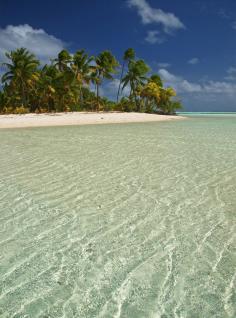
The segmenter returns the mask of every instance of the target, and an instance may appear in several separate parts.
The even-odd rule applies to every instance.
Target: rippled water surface
[[[55,317],[160,318],[176,317],[183,318],[236,317],[236,222],[236,116],[201,116],[173,122],[44,128],[10,129],[0,131],[0,318]]]

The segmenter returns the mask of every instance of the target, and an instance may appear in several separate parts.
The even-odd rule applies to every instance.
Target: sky
[[[61,49],[65,48],[73,54],[77,49],[85,48],[89,54],[95,55],[104,50],[110,50],[121,63],[124,50],[132,46],[135,50],[137,57],[145,60],[154,73],[158,73],[162,78],[166,86],[173,86],[184,105],[184,111],[236,111],[236,0],[86,0],[39,0],[0,0],[0,62],[4,61],[5,52],[20,47],[25,47],[37,55],[44,64],[54,58]],[[102,91],[111,98],[115,96],[118,80],[105,84]]]

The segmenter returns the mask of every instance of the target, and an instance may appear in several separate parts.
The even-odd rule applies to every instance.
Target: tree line
[[[175,97],[176,93],[174,89],[170,87],[164,87],[163,82],[158,74],[147,75],[152,71],[143,59],[137,59],[134,49],[130,48],[124,52],[122,64],[121,66],[113,54],[109,51],[104,51],[96,56],[90,56],[83,50],[79,50],[72,55],[66,50],[62,50],[55,59],[51,60],[50,64],[41,65],[36,56],[24,48],[20,48],[13,51],[6,53],[7,62],[1,64],[5,71],[1,78],[2,88],[0,91],[0,113],[54,112],[71,111],[130,111],[154,113],[173,114],[176,110],[181,108],[181,102]],[[101,86],[108,81],[112,81],[119,76],[119,84],[115,101],[110,100],[100,94]],[[129,93],[124,97],[124,89]]]

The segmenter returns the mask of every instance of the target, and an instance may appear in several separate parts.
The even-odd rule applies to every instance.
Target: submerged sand
[[[137,113],[133,112],[129,113],[119,112],[98,112],[94,113],[82,112],[72,112],[68,113],[51,113],[37,114],[33,113],[21,115],[17,115],[13,114],[9,115],[0,115],[0,128],[13,128],[34,127],[53,126],[76,125],[100,124],[119,123],[146,122],[151,122],[183,119],[185,117],[179,116],[161,115],[155,114]]]

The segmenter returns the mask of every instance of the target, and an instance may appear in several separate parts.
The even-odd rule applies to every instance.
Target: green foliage
[[[83,50],[77,50],[73,56],[66,50],[62,50],[50,65],[45,65],[41,66],[38,59],[23,47],[5,54],[9,62],[2,64],[5,69],[5,72],[2,77],[2,90],[0,90],[0,113],[12,113],[23,114],[29,112],[35,112],[40,113],[44,112],[77,111],[120,111],[159,112],[171,114],[181,107],[181,102],[172,99],[176,94],[172,88],[164,88],[163,83],[158,74],[152,74],[149,78],[147,75],[150,70],[147,64],[141,59],[136,60],[134,49],[130,48],[124,52],[119,84],[117,95],[117,102],[112,101],[107,98],[100,95],[100,88],[103,83],[109,81],[113,81],[119,67],[119,63],[110,51],[103,51],[95,57],[89,55]],[[125,87],[129,92],[128,96],[123,96],[119,102],[120,94],[124,93]]]
[[[136,109],[136,105],[134,100],[127,97],[122,97],[119,103],[116,104],[116,106],[115,110],[119,111],[128,112],[134,112]]]
[[[29,113],[29,109],[24,107],[25,106],[19,106],[21,107],[16,107],[14,110],[14,114],[24,114]]]
[[[6,89],[7,95],[13,107],[17,107],[23,104],[25,108],[29,105],[29,101],[30,95],[33,85],[37,78],[37,69],[39,65],[39,62],[34,55],[30,53],[24,48],[21,48],[16,50],[5,54],[9,61],[8,63],[3,63],[3,67],[5,67],[7,71],[2,77],[2,83],[6,85]]]
[[[116,59],[112,54],[110,51],[104,51],[98,55],[95,59],[96,63],[96,69],[101,77],[108,79],[112,79],[112,73],[113,75],[116,71],[116,68],[119,64]]]
[[[153,74],[153,76],[152,74],[148,80],[148,82],[153,82],[159,86],[159,87],[163,87],[163,83],[162,80],[158,74]]]
[[[123,59],[124,61],[128,61],[128,62],[135,59],[135,52],[133,48],[128,48],[124,53]]]
[[[58,68],[61,71],[65,71],[68,67],[68,63],[72,62],[71,61],[71,57],[68,51],[66,50],[61,50],[63,51],[59,52],[58,57],[53,61],[57,62],[55,64]]]
[[[128,85],[130,85],[130,98],[134,98],[136,106],[136,111],[140,112],[140,103],[137,96],[141,86],[143,86],[146,80],[147,80],[146,75],[149,71],[150,70],[148,66],[143,60],[139,60],[135,61],[131,60],[128,66],[128,70],[127,74],[123,77],[122,82],[123,83],[122,90]]]
[[[164,108],[164,113],[167,114],[171,114],[169,115],[176,114],[176,110],[178,110],[182,109],[182,106],[181,101],[177,100],[169,100],[166,104]]]
[[[0,113],[3,113],[3,110],[6,105],[7,105],[7,101],[5,92],[4,91],[0,91]]]
[[[117,95],[117,104],[119,101],[120,94],[121,92],[121,88],[124,72],[126,63],[128,63],[128,66],[131,61],[134,61],[135,57],[135,52],[133,48],[128,48],[124,53],[123,57],[123,61],[121,73],[120,78],[118,90]]]

